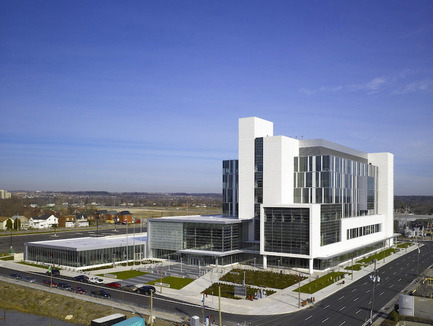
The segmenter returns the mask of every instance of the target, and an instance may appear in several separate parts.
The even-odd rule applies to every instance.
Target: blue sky
[[[90,1],[42,1],[1,1],[0,9],[0,189],[141,191],[158,192],[221,192],[221,160],[237,158],[237,129],[239,117],[257,116],[274,122],[274,134],[309,138],[323,138],[366,152],[392,152],[395,156],[395,195],[433,195],[433,1]]]

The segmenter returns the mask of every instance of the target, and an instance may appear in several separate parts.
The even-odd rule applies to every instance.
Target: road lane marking
[[[382,292],[381,291],[380,296],[384,294],[384,292]]]
[[[352,293],[356,291],[357,289],[356,288],[352,290]]]
[[[371,290],[367,290],[366,293],[369,293],[370,291]]]
[[[344,325],[346,322],[345,320],[344,322],[339,325],[340,326]]]
[[[353,300],[354,302],[358,300],[360,298],[358,297]]]
[[[367,284],[367,282],[364,282],[363,285]]]
[[[329,307],[329,303],[328,305],[323,308],[326,309]]]
[[[401,280],[401,278],[399,278],[397,282],[400,282]]]
[[[397,273],[395,272],[392,274],[395,275]]]
[[[343,307],[338,310],[341,311],[346,308],[344,307],[346,306],[343,306]]]
[[[394,287],[393,286],[393,285],[394,284],[390,285],[390,288]]]
[[[322,320],[322,323],[326,322],[329,318],[328,316],[326,319]]]
[[[357,313],[361,312],[361,309],[360,309],[354,314],[359,314]]]
[[[344,296],[343,296],[338,299],[339,300],[340,300],[344,298]]]
[[[312,316],[312,315],[308,317],[305,319],[305,321],[313,317]]]

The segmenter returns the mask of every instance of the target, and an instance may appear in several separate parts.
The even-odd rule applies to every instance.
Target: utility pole
[[[151,297],[150,295],[150,320],[151,318],[150,322],[150,325],[153,326],[153,292],[151,289],[150,293]]]
[[[298,273],[298,308],[302,307],[301,306],[301,299],[300,290],[301,276],[299,271]]]
[[[218,290],[219,296],[219,325],[222,326],[223,326],[222,321],[221,306],[221,291],[220,286],[218,286],[219,292]]]
[[[370,313],[370,317],[369,322],[370,320],[370,326],[373,322],[373,319],[372,321],[373,316],[374,300],[375,290],[375,286],[377,279],[377,275],[376,264],[377,260],[375,258],[374,263],[374,267],[373,280],[372,278],[373,283],[371,307]]]

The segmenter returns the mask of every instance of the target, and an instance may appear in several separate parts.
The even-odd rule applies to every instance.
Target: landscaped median
[[[265,291],[267,296],[277,292],[272,289],[283,289],[289,287],[306,278],[306,277],[295,274],[289,274],[277,273],[266,271],[261,271],[237,269],[233,269],[220,278],[220,282],[214,283],[204,291],[205,294],[212,295],[218,295],[220,289],[222,297],[233,299],[240,299],[240,297],[235,296],[235,286],[239,286],[242,285],[245,278],[246,290],[246,298],[250,299],[255,297],[258,291],[262,292]]]

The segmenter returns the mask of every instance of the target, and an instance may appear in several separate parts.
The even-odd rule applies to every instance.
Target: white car
[[[99,284],[103,284],[104,283],[103,279],[102,279],[98,277],[92,277],[90,278],[89,279],[89,283]]]

